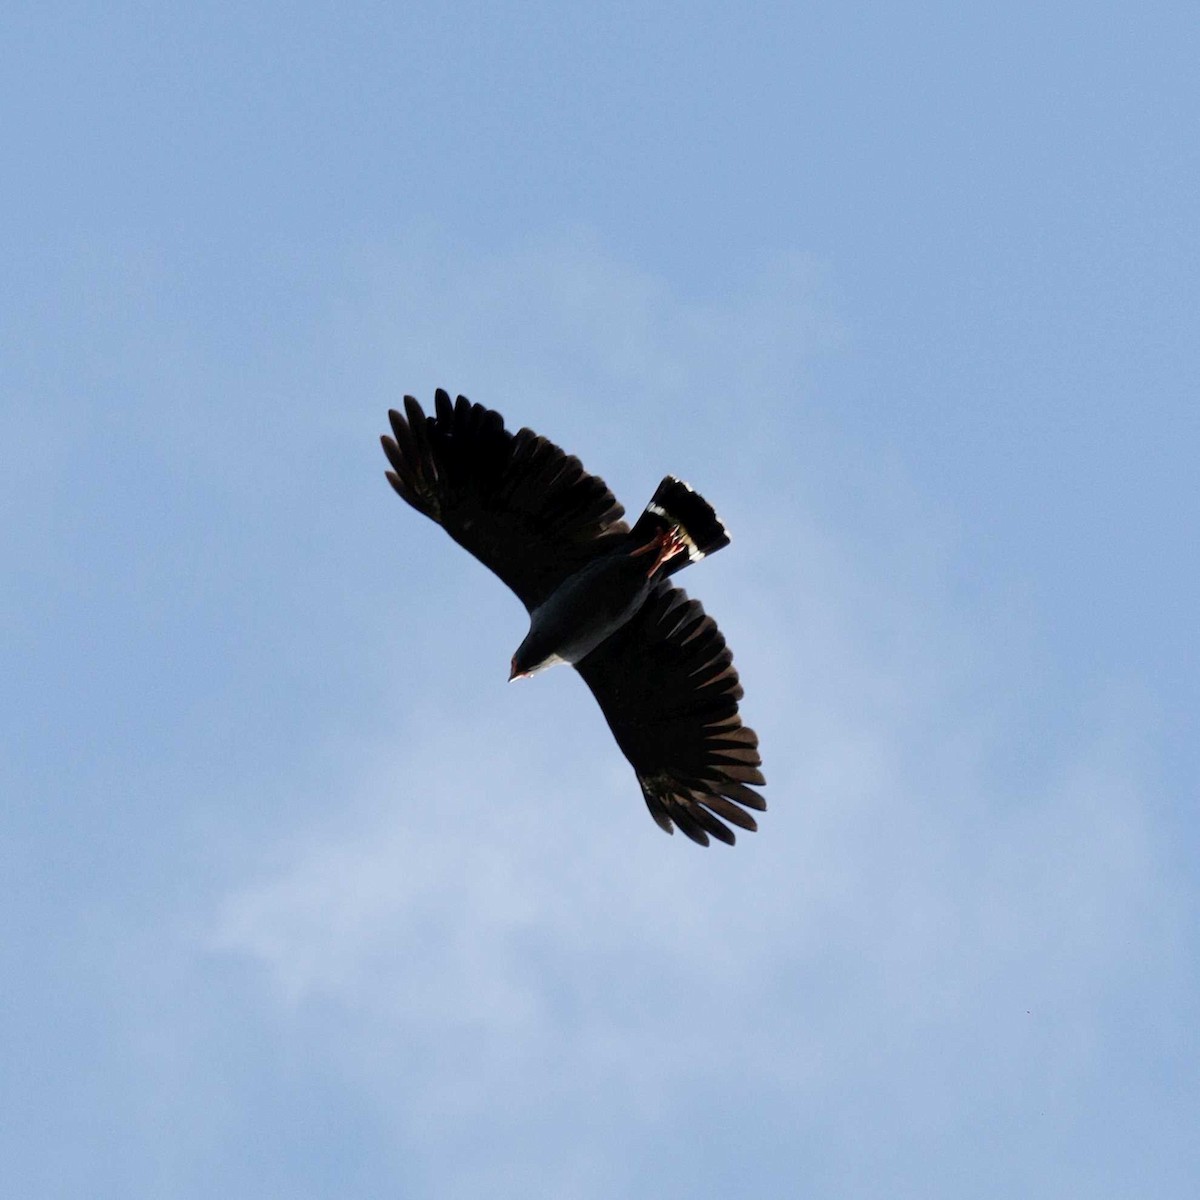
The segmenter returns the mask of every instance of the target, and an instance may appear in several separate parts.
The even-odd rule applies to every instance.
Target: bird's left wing
[[[658,585],[636,615],[575,666],[599,703],[618,744],[635,770],[652,817],[668,834],[674,825],[694,841],[707,846],[710,835],[732,845],[736,835],[723,821],[753,832],[757,823],[746,809],[765,811],[765,800],[748,784],[764,784],[756,734],[742,723],[737,706],[743,692],[723,635],[698,602],[665,582]]]
[[[514,435],[506,429],[500,414],[459,396],[454,403],[441,388],[435,393],[435,415],[426,415],[414,397],[405,396],[405,414],[389,412],[392,434],[380,439],[392,469],[386,474],[395,491],[408,503],[444,527],[448,534],[503,580],[531,610],[547,598],[559,584],[628,531],[621,507],[601,479],[586,472],[579,460],[525,427]]]

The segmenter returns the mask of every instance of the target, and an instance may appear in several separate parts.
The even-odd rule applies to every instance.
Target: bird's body
[[[674,571],[729,543],[728,533],[709,505],[686,484],[669,475],[663,480],[638,524],[625,536],[563,580],[548,598],[530,612],[530,631],[513,658],[511,678],[522,677],[559,662],[576,665],[637,613],[655,584]]]
[[[746,809],[765,810],[764,800],[747,784],[763,784],[755,734],[741,723],[736,706],[742,690],[722,636],[700,606],[667,581],[671,574],[729,544],[729,534],[710,506],[686,484],[667,475],[632,530],[603,481],[584,472],[580,462],[526,428],[510,434],[499,414],[438,390],[435,415],[427,416],[412,397],[405,397],[406,415],[390,412],[393,436],[383,438],[392,486],[409,504],[434,520],[513,589],[530,612],[530,631],[512,658],[510,679],[522,678],[561,661],[574,665],[598,700],[617,742],[634,767],[651,815],[667,833],[676,825],[693,840],[707,845],[709,834],[732,844],[735,836],[722,820],[751,831],[757,827]]]
[[[530,630],[513,657],[510,678],[523,678],[556,663],[576,664],[631,618],[645,601],[651,584],[644,563],[623,550],[607,554],[586,564],[562,583],[547,599],[530,613]]]

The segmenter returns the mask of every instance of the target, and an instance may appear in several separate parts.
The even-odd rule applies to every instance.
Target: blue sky
[[[0,396],[4,417],[0,839],[5,897],[0,1155],[15,1195],[175,1197],[1191,1196],[1198,1171],[1198,737],[1198,279],[1196,26],[1184,6],[1048,5],[523,5],[9,5],[0,19],[3,193]],[[441,386],[467,394],[573,450],[635,511],[669,470],[700,487],[732,528],[734,544],[684,577],[728,635],[747,689],[743,713],[762,737],[770,811],[732,852],[659,834],[585,687],[564,669],[517,688],[504,682],[525,613],[501,585],[389,492],[377,443],[388,407]]]

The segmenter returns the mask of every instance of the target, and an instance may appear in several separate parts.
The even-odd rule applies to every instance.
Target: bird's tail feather
[[[630,533],[638,546],[663,535],[674,533],[681,539],[687,552],[670,558],[663,565],[663,573],[669,575],[728,545],[731,539],[726,527],[708,502],[686,483],[672,476],[666,476],[659,485],[652,498]]]

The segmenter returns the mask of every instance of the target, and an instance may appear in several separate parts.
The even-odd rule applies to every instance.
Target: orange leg
[[[655,551],[656,555],[653,564],[647,572],[647,578],[651,578],[662,565],[679,553],[686,551],[686,544],[680,536],[675,528],[658,532],[650,542],[632,552],[635,557]]]

